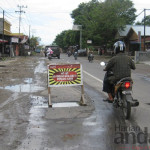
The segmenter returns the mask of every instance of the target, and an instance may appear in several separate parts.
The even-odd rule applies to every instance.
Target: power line
[[[136,17],[137,17],[143,13],[144,11],[143,9],[142,12],[139,13]]]
[[[12,15],[6,11],[5,10],[6,14],[8,14],[10,16],[14,18],[19,18],[17,17]]]

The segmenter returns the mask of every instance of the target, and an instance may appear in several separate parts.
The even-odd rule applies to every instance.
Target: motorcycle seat
[[[122,82],[129,81],[129,82],[133,82],[132,78],[130,77],[127,77],[123,78],[116,83],[118,84]]]

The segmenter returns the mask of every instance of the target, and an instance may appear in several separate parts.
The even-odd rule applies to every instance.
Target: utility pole
[[[145,28],[146,25],[146,21],[145,23],[146,17],[146,10],[150,10],[150,9],[144,9],[144,52],[145,50],[145,38],[146,26]]]
[[[21,9],[23,8],[27,8],[27,6],[23,6],[22,4],[22,6],[18,5],[17,7],[19,8],[19,11],[15,11],[15,12],[19,13],[19,40],[20,38],[20,33],[21,19],[21,14],[26,12]],[[19,48],[20,46],[20,41],[18,40]]]
[[[30,49],[30,28],[31,26],[29,24],[29,51]]]
[[[144,52],[145,50],[145,25],[146,13],[146,9],[144,9]]]
[[[3,42],[2,43],[2,54],[4,54],[4,18],[5,20],[4,15],[4,9],[3,12],[3,27],[2,38]]]
[[[80,49],[82,49],[82,25],[80,25]]]

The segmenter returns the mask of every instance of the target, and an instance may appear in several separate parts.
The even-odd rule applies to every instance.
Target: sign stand
[[[52,107],[51,96],[51,91],[50,87],[48,87],[48,91],[49,99],[48,103],[49,107]]]
[[[82,73],[82,65],[78,64],[64,64],[58,65],[54,64],[56,65],[49,65],[48,68],[48,92],[49,98],[48,103],[49,107],[52,107],[51,94],[51,87],[57,87],[64,86],[62,87],[69,86],[81,86],[81,94],[80,105],[85,106],[86,106],[86,101],[84,97],[84,89]]]
[[[86,106],[86,102],[84,96],[84,85],[81,85],[81,98],[80,103],[82,106]]]
[[[82,106],[86,106],[87,105],[84,97],[84,85],[81,85],[81,94],[80,105]],[[50,87],[48,87],[48,91],[49,99],[48,103],[49,107],[52,107],[51,95],[51,91]]]

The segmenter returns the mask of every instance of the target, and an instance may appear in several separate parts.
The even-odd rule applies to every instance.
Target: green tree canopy
[[[95,45],[107,45],[107,43],[113,42],[115,35],[117,30],[122,29],[123,29],[126,24],[133,24],[136,17],[135,12],[137,11],[136,10],[133,6],[133,5],[132,1],[128,0],[107,0],[104,2],[100,2],[97,0],[91,0],[90,2],[86,3],[81,3],[76,9],[72,11],[71,16],[74,21],[75,26],[76,25],[82,25],[82,35],[83,42],[82,44],[85,48],[87,45],[87,40],[92,40],[92,44]],[[72,44],[73,45],[78,44],[79,38],[79,32],[75,31],[68,30],[63,32],[59,35],[56,38],[55,42],[63,43],[63,46]]]
[[[144,25],[144,19],[145,21],[145,25],[146,25],[150,26],[150,15],[149,15],[145,17],[146,18],[141,20],[143,21],[139,22],[140,21],[136,22],[136,25]]]
[[[38,37],[36,37],[32,36],[29,41],[30,42],[30,46],[32,49],[36,48],[37,45],[39,45],[40,38]]]

